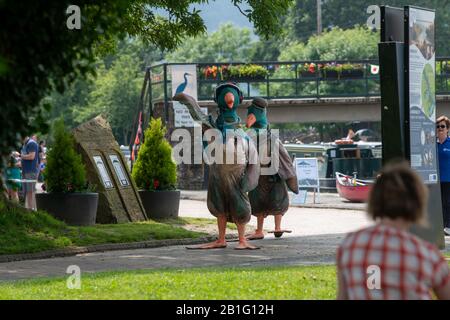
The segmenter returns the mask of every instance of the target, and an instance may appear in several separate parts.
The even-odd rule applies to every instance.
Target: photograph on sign
[[[197,101],[197,66],[194,64],[187,64],[185,65],[171,65],[172,96],[179,93],[184,93],[192,97]],[[178,101],[172,101],[174,113],[174,127],[193,127],[200,125],[194,122],[187,108]],[[207,108],[202,108],[203,112],[207,113]]]
[[[113,188],[113,185],[110,178],[108,174],[102,158],[100,157],[102,156],[94,156],[93,158],[99,172],[105,188]]]
[[[118,179],[120,183],[123,187],[129,186],[130,184],[123,169],[122,165],[117,155],[109,155],[111,161],[113,165],[114,170]]]
[[[415,169],[426,183],[437,183],[437,170],[436,147],[435,124],[436,117],[435,56],[435,12],[427,10],[411,7],[405,7],[406,12],[408,32],[408,53],[409,111],[410,141],[410,153],[411,167]]]

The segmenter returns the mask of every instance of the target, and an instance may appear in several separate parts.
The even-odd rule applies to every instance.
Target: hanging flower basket
[[[316,78],[317,76],[317,71],[320,67],[320,65],[318,66],[314,63],[306,63],[303,65],[299,65],[298,67],[298,71],[300,75],[301,78]]]
[[[364,76],[364,67],[361,65],[360,65],[345,64],[341,66],[341,72],[340,77],[343,78],[347,78],[354,79],[363,78]]]
[[[265,80],[269,72],[265,67],[259,65],[251,64],[244,65],[228,66],[225,72],[223,69],[222,73],[224,80],[230,80],[238,82],[251,81],[258,81]]]

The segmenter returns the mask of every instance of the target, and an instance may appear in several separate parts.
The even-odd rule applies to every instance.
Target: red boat
[[[338,193],[341,197],[346,199],[352,202],[367,202],[370,191],[372,187],[373,181],[367,180],[356,179],[356,176],[354,177],[342,174],[343,173],[336,172],[336,186]]]

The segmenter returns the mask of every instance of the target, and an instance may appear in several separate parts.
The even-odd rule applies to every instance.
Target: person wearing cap
[[[267,100],[260,98],[255,98],[247,111],[247,127],[254,131],[253,137],[256,139],[261,166],[261,174],[259,178],[258,185],[255,189],[249,192],[249,197],[253,215],[257,217],[257,228],[254,233],[246,237],[250,240],[256,240],[264,238],[263,226],[265,217],[273,214],[275,222],[275,230],[271,232],[277,237],[281,237],[286,232],[290,233],[290,230],[285,230],[281,228],[281,221],[283,216],[287,211],[289,207],[289,203],[288,186],[294,193],[298,194],[298,182],[295,170],[291,158],[279,139],[275,136],[271,132],[267,117]],[[267,156],[269,161],[263,161],[263,156]]]

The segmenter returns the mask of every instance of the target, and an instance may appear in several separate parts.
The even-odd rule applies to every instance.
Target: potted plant
[[[338,79],[342,70],[342,66],[339,64],[331,63],[333,64],[327,64],[322,68],[323,76],[324,78],[329,79]]]
[[[80,156],[75,150],[75,146],[73,136],[66,130],[63,120],[60,120],[55,123],[53,131],[53,143],[47,155],[47,162],[45,170],[44,179],[46,193],[36,194],[36,202],[37,208],[46,211],[56,218],[65,222],[70,225],[86,226],[95,224],[97,211],[98,199],[98,193],[91,192],[86,180],[86,172]]]
[[[174,218],[178,216],[180,197],[180,191],[175,188],[177,177],[176,165],[172,157],[172,149],[165,137],[166,130],[163,126],[160,118],[156,119],[151,119],[150,126],[146,129],[144,137],[144,142],[140,147],[137,160],[133,168],[132,175],[139,189],[140,196],[148,217],[153,219],[170,218]]]
[[[231,80],[243,81],[260,80],[264,80],[269,73],[267,69],[262,66],[253,64],[245,64],[243,65],[238,65],[230,66],[227,71],[227,77]]]
[[[344,78],[362,78],[364,75],[364,66],[360,64],[352,64],[346,63],[348,64],[342,64],[341,69],[341,77]]]
[[[306,63],[302,65],[299,65],[298,67],[298,71],[301,77],[304,78],[315,78],[316,76],[317,65],[314,63]]]
[[[211,79],[217,79],[217,76],[220,72],[220,68],[214,65],[215,66],[207,66],[201,69],[202,78],[206,80]]]

